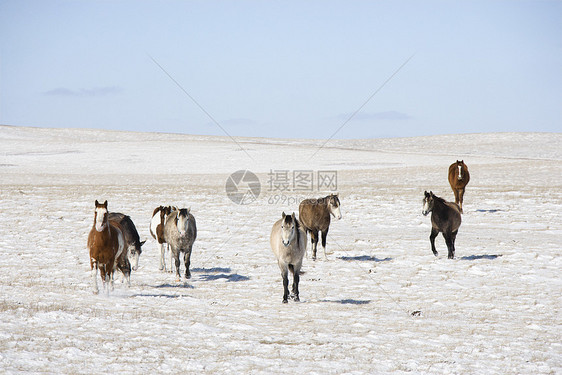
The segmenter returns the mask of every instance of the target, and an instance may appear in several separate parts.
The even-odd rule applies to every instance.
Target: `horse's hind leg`
[[[326,230],[322,232],[321,238],[324,255],[325,259],[328,260],[326,252],[326,241],[329,228],[326,228]]]
[[[454,259],[455,251],[454,244],[454,240],[456,237],[456,231],[455,234],[449,233],[445,234],[445,231],[443,234],[446,244],[447,244],[448,252],[448,259]]]
[[[158,243],[158,245],[160,252],[160,261],[159,270],[164,270],[162,271],[166,272],[166,268],[165,253],[166,250],[163,243]],[[171,264],[170,265],[171,267]]]
[[[449,259],[453,259],[455,255],[455,242],[458,231],[458,228],[457,230],[451,233],[451,247],[452,251],[449,251]]]
[[[318,237],[318,231],[316,230],[312,230],[310,231],[311,235],[312,253],[312,259],[315,260],[316,260],[317,249]]]
[[[434,255],[434,256],[438,256],[438,252],[436,251],[435,244],[435,239],[437,236],[439,232],[437,229],[434,228],[433,227],[430,236],[430,238],[431,248]]]
[[[130,282],[131,266],[126,254],[124,257],[119,261],[118,266],[119,270],[121,271],[123,276],[121,282],[123,283],[126,279],[129,288],[130,286]]]

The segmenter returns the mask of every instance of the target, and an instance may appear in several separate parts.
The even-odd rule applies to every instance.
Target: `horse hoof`
[[[289,302],[288,301],[287,299],[283,299],[283,301],[281,301],[285,304]]]

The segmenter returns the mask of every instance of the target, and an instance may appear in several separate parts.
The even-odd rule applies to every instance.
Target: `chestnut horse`
[[[463,160],[459,161],[457,160],[456,162],[450,165],[448,173],[448,179],[451,187],[454,193],[455,198],[455,202],[459,205],[461,213],[463,213],[462,205],[465,187],[470,180],[470,175],[467,167]]]
[[[95,206],[94,222],[88,237],[88,244],[94,291],[95,294],[99,293],[97,278],[97,273],[99,269],[103,284],[103,288],[107,293],[114,288],[114,279],[113,275],[119,258],[123,252],[124,248],[124,237],[120,225],[114,222],[110,223],[108,219],[108,205],[107,200],[101,205],[96,199]]]

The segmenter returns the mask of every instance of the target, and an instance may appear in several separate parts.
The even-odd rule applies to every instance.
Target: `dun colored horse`
[[[448,173],[448,179],[451,187],[454,193],[455,198],[455,202],[459,205],[461,214],[463,211],[462,206],[465,187],[470,180],[470,175],[467,167],[463,160],[459,161],[457,160],[456,162],[450,165]]]
[[[93,281],[94,293],[99,293],[97,281],[97,272],[99,270],[103,284],[103,289],[108,292],[114,288],[114,271],[117,264],[117,260],[123,252],[124,248],[124,238],[120,226],[114,223],[110,223],[108,219],[108,205],[107,200],[101,205],[96,199],[95,206],[94,222],[88,237],[88,244]]]
[[[326,240],[331,219],[329,215],[333,215],[338,220],[342,218],[340,207],[340,202],[337,194],[332,194],[323,198],[315,199],[307,199],[302,201],[299,206],[299,219],[306,231],[311,233],[312,253],[312,259],[315,260],[317,251],[318,236],[319,232],[322,232],[322,244],[324,252],[324,256],[327,260],[326,251]]]
[[[455,253],[455,249],[454,245],[457,234],[462,221],[461,216],[460,208],[456,203],[448,202],[441,198],[436,196],[430,191],[428,194],[427,190],[424,194],[422,214],[426,216],[430,212],[432,213],[431,218],[432,228],[430,236],[430,241],[433,254],[437,257],[438,253],[435,247],[435,239],[441,231],[448,247],[448,258],[453,260]]]
[[[299,275],[304,255],[306,251],[306,241],[307,243],[306,233],[304,229],[295,217],[295,213],[289,216],[283,212],[282,218],[273,225],[270,238],[271,247],[277,259],[283,281],[284,294],[283,295],[283,303],[287,303],[289,295],[288,282],[288,274],[290,270],[293,274],[292,297],[295,301],[299,301],[299,291],[298,286],[300,277]]]

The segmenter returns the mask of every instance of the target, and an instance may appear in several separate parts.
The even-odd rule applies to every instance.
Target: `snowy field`
[[[239,138],[237,146],[230,138],[67,129],[41,129],[0,126],[0,372],[4,373],[129,374],[176,373],[245,374],[562,374],[562,134],[480,134],[391,139],[331,141],[318,152],[323,141]],[[319,260],[305,259],[300,284],[301,303],[282,304],[282,280],[269,244],[270,228],[283,212],[297,212],[300,198],[327,196],[328,190],[278,192],[270,186],[270,171],[301,171],[336,171],[343,218],[332,222],[328,238],[328,261],[319,246]],[[109,201],[109,210],[130,214],[145,244],[138,271],[132,273],[130,289],[117,278],[114,292],[93,295],[86,243],[96,199]],[[153,209],[162,203],[192,208],[199,232],[192,255],[192,280],[176,282],[175,275],[159,271],[156,244],[147,230]],[[456,241],[456,259],[448,260],[443,236],[437,237],[438,258],[432,255],[429,241],[430,219],[421,215],[424,189],[450,200],[454,199],[446,178],[449,164],[463,158],[472,174],[465,196],[463,221]],[[234,205],[224,192],[228,175],[242,168],[257,173],[262,184],[259,199],[248,205]]]

